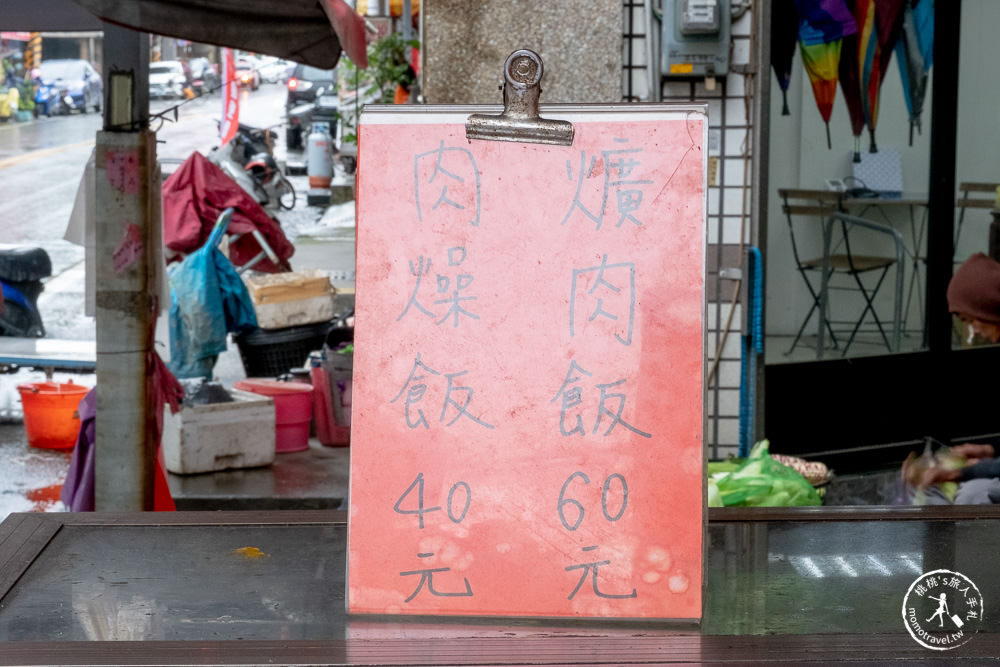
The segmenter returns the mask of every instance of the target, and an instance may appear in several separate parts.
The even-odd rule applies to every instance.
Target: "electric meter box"
[[[661,54],[661,71],[664,78],[697,78],[722,77],[728,73],[730,46],[730,0],[666,0],[662,24]]]

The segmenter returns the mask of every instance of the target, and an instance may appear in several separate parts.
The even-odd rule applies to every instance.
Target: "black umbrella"
[[[776,75],[783,99],[782,115],[790,115],[787,100],[787,92],[790,82],[791,70],[798,39],[799,19],[794,0],[773,0],[771,16],[771,65]]]

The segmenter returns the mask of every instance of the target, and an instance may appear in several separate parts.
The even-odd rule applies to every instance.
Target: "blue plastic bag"
[[[170,269],[171,306],[169,316],[171,359],[169,367],[177,378],[211,377],[217,355],[227,349],[227,333],[234,333],[257,328],[257,320],[252,301],[244,284],[232,264],[217,247],[228,225],[232,209],[227,209],[228,214],[222,216],[204,245]]]

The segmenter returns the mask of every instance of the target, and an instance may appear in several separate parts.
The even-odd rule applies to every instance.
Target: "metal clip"
[[[543,64],[537,53],[527,49],[520,49],[510,54],[504,64],[504,84],[503,89],[504,111],[499,115],[473,114],[468,117],[466,125],[467,139],[537,143],[569,146],[573,144],[574,130],[571,122],[540,118],[539,113],[540,82],[543,75]]]

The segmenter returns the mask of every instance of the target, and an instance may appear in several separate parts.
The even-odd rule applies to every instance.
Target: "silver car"
[[[150,63],[149,72],[150,98],[168,97],[180,99],[184,96],[183,90],[187,84],[187,77],[181,62],[177,61],[162,61]]]

